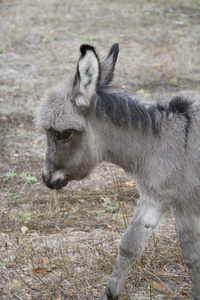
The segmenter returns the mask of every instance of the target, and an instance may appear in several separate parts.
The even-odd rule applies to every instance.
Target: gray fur
[[[48,149],[47,147],[46,161],[43,167],[43,179],[45,184],[52,189],[59,189],[66,185],[69,180],[79,180],[87,176],[96,165],[103,161],[114,163],[121,167],[135,179],[140,196],[140,200],[137,206],[135,214],[121,241],[119,254],[112,275],[100,300],[119,299],[128,272],[133,262],[140,256],[151,233],[159,224],[168,210],[175,216],[183,258],[188,267],[191,276],[193,291],[193,299],[200,299],[200,95],[195,96],[191,94],[179,94],[164,104],[157,103],[151,104],[145,100],[110,87],[108,85],[112,80],[119,49],[116,43],[111,49],[106,59],[101,64],[93,47],[85,45],[81,48],[81,58],[78,63],[77,72],[81,73],[81,78],[77,73],[48,92],[42,100],[37,110],[37,123],[46,130]],[[95,79],[92,72],[88,72],[88,68],[94,71]],[[82,84],[83,77],[87,85]],[[63,137],[68,137],[64,141]]]

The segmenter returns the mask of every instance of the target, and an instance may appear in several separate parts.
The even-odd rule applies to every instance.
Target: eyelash
[[[65,130],[67,131],[59,132],[58,131],[57,138],[59,141],[63,141],[67,142],[70,141],[71,137],[72,137],[73,131],[71,130]]]

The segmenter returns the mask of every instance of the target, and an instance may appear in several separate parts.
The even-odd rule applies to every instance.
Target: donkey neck
[[[159,130],[159,126],[153,117],[153,108],[147,104],[141,104],[137,98],[135,99],[125,93],[106,90],[102,90],[97,92],[97,96],[94,100],[94,109],[93,113],[95,117],[94,122],[94,127],[99,140],[101,138],[102,152],[102,160],[108,161],[116,164],[124,169],[125,171],[137,174],[145,163],[148,150],[148,140],[152,138]]]
[[[148,157],[148,148],[147,146],[149,137],[145,134],[144,136],[140,130],[136,130],[132,128],[128,130],[126,128],[118,127],[117,125],[109,126],[105,122],[104,141],[104,145],[103,160],[113,163],[123,168],[126,172],[131,173],[138,175],[144,168],[146,157]]]

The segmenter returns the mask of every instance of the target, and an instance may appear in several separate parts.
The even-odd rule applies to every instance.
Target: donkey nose
[[[43,166],[42,173],[42,178],[45,185],[51,189],[55,189],[57,190],[61,189],[65,186],[66,186],[69,180],[69,178],[65,175],[63,171],[60,171],[52,172],[52,166],[50,162],[48,161],[46,161]]]
[[[50,186],[49,185],[51,178],[50,167],[50,163],[46,161],[43,166],[42,172],[42,176],[43,182],[44,182],[46,186]]]

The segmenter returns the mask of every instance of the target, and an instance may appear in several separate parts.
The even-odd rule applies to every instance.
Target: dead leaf
[[[19,154],[17,153],[13,153],[9,155],[11,156],[10,157],[18,158],[19,156]]]
[[[139,266],[137,266],[138,271],[142,274],[143,273],[143,269]]]
[[[81,202],[79,203],[84,204],[85,202],[85,200],[83,199],[79,199],[78,202]]]
[[[153,288],[157,290],[157,291],[161,291],[165,290],[165,287],[164,287],[156,282],[152,282],[152,284]]]
[[[66,211],[69,211],[73,209],[70,207],[65,208]]]
[[[51,269],[53,270],[57,268],[57,266],[56,265],[52,265]]]
[[[9,269],[13,268],[13,265],[11,264],[6,267]]]
[[[29,229],[25,226],[23,226],[22,225],[21,230],[24,235],[28,230]]]
[[[0,118],[2,121],[8,121],[9,120],[8,116],[4,115],[3,114]]]
[[[125,186],[128,187],[135,187],[137,185],[132,181],[128,181],[130,182],[125,182]]]
[[[56,300],[61,300],[61,299],[60,295],[57,299],[56,297]]]
[[[161,298],[165,298],[168,299],[172,298],[172,295],[168,294],[169,295],[165,295],[161,296]]]
[[[181,292],[180,295],[187,297],[189,295],[187,293],[183,292]]]
[[[14,87],[11,87],[11,90],[15,91],[13,90],[19,90],[20,88],[20,86],[12,86]]]
[[[44,273],[42,272],[46,271],[46,268],[44,268],[38,267],[34,269],[34,272],[37,274]]]
[[[40,143],[41,139],[39,138],[35,140],[32,142],[33,145],[36,146]]]
[[[110,230],[115,231],[119,230],[118,229],[118,227],[116,226],[112,226],[108,224],[107,225],[107,226]]]
[[[21,288],[22,286],[21,282],[19,281],[14,282],[11,286],[11,290],[17,290]]]
[[[45,257],[42,259],[44,263],[49,263],[49,261],[48,257]]]

